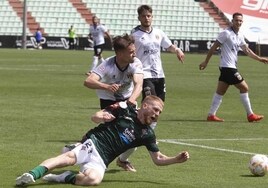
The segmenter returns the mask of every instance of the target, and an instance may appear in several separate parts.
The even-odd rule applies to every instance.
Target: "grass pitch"
[[[268,129],[267,124],[268,91],[267,76],[268,67],[247,57],[241,56],[239,60],[239,71],[249,84],[251,101],[254,112],[265,115],[265,119],[258,123],[248,123],[244,109],[240,101],[238,90],[230,87],[217,114],[226,120],[222,123],[209,123],[205,121],[216,86],[219,74],[218,67],[218,56],[214,55],[206,70],[200,71],[197,65],[206,58],[204,54],[186,54],[185,64],[178,62],[174,54],[162,53],[166,78],[167,91],[165,107],[156,129],[160,149],[164,154],[173,155],[183,150],[189,151],[191,157],[189,161],[183,164],[161,167],[154,166],[145,148],[140,148],[132,155],[130,160],[138,171],[137,173],[130,173],[122,171],[113,162],[109,167],[103,181],[99,187],[170,187],[195,188],[222,187],[246,188],[257,187],[267,187],[268,177],[254,177],[248,170],[248,161],[254,153],[267,154]],[[87,130],[95,125],[89,119],[90,115],[99,109],[99,103],[95,91],[84,87],[85,73],[91,64],[92,56],[92,51],[44,50],[26,50],[0,49],[0,140],[0,169],[1,175],[0,187],[7,188],[14,187],[16,177],[38,165],[43,160],[59,154],[62,147],[66,144],[72,143],[80,139]],[[72,187],[74,185],[46,183],[40,180],[30,186],[55,188]],[[78,171],[78,166],[53,171],[58,174],[67,169]],[[103,56],[108,57],[114,53],[105,51]]]

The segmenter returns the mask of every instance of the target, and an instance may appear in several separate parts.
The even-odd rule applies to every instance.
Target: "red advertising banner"
[[[235,12],[239,12],[245,15],[261,18],[268,18],[268,0],[212,0],[212,2],[224,12],[227,13],[232,14]]]
[[[242,13],[244,18],[241,30],[249,41],[258,43],[263,44],[268,44],[268,0],[211,0],[231,21],[232,17],[232,13],[238,12]]]

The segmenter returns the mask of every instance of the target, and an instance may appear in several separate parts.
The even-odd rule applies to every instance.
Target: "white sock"
[[[94,55],[93,60],[90,71],[94,69],[96,66],[97,68],[98,62],[98,58],[99,57],[95,56]]]
[[[54,174],[48,174],[43,177],[43,180],[50,182],[65,182],[65,178],[69,175],[73,173],[71,171],[67,171],[63,173],[58,175]]]
[[[129,149],[123,153],[119,156],[120,161],[125,162],[123,161],[128,161],[129,156],[138,148],[132,148],[130,149]]]
[[[250,101],[248,93],[240,93],[240,98],[243,105],[247,113],[247,115],[253,114],[253,111],[252,110]]]
[[[215,93],[213,97],[212,103],[210,108],[209,115],[215,115],[217,111],[220,106],[220,105],[222,102],[222,100],[223,96],[216,93]]]

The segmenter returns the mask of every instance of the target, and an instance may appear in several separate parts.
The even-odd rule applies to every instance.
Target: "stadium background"
[[[238,11],[243,13],[246,18],[244,22],[244,33],[252,50],[260,55],[267,56],[267,46],[268,40],[265,34],[268,26],[267,19],[267,4],[265,0],[252,1],[248,0],[225,1],[215,0],[139,0],[135,1],[127,0],[105,0],[101,1],[95,0],[49,0],[43,1],[27,0],[27,6],[26,33],[27,37],[26,48],[35,48],[35,44],[34,33],[39,26],[43,34],[44,41],[43,48],[64,49],[68,49],[68,36],[67,31],[71,24],[75,26],[77,37],[77,49],[88,50],[92,50],[92,44],[87,38],[89,27],[93,15],[98,16],[102,24],[106,25],[113,36],[125,33],[129,33],[132,28],[139,24],[136,9],[141,4],[147,4],[152,5],[154,17],[153,26],[163,29],[173,42],[186,52],[203,52],[208,50],[220,31],[227,27],[230,22],[232,13]],[[25,0],[2,0],[0,3],[0,20],[1,24],[0,37],[0,48],[22,48],[23,16]],[[105,49],[111,49],[111,44],[107,41]]]

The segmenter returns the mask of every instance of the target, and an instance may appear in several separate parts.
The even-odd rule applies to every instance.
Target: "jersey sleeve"
[[[143,67],[141,61],[137,58],[136,57],[134,61],[131,65],[130,63],[132,69],[131,69],[133,74],[143,74]]]
[[[111,69],[110,64],[111,61],[114,61],[114,56],[109,58],[108,58],[103,61],[105,62],[103,62],[93,69],[92,72],[93,72],[99,75],[101,79],[102,78],[106,76],[104,75],[110,74]]]
[[[227,35],[228,30],[226,30],[220,33],[219,34],[216,40],[220,42],[222,45],[227,39],[228,33]]]
[[[162,36],[161,46],[166,49],[170,47],[172,44],[171,40],[170,40],[166,34],[162,31],[160,29],[160,32]]]
[[[247,45],[247,44],[243,35],[241,33],[240,36],[240,42],[239,46],[241,47],[245,45]]]
[[[156,139],[155,139],[149,143],[145,145],[148,151],[154,152],[158,152],[159,150],[158,146],[156,142]]]

